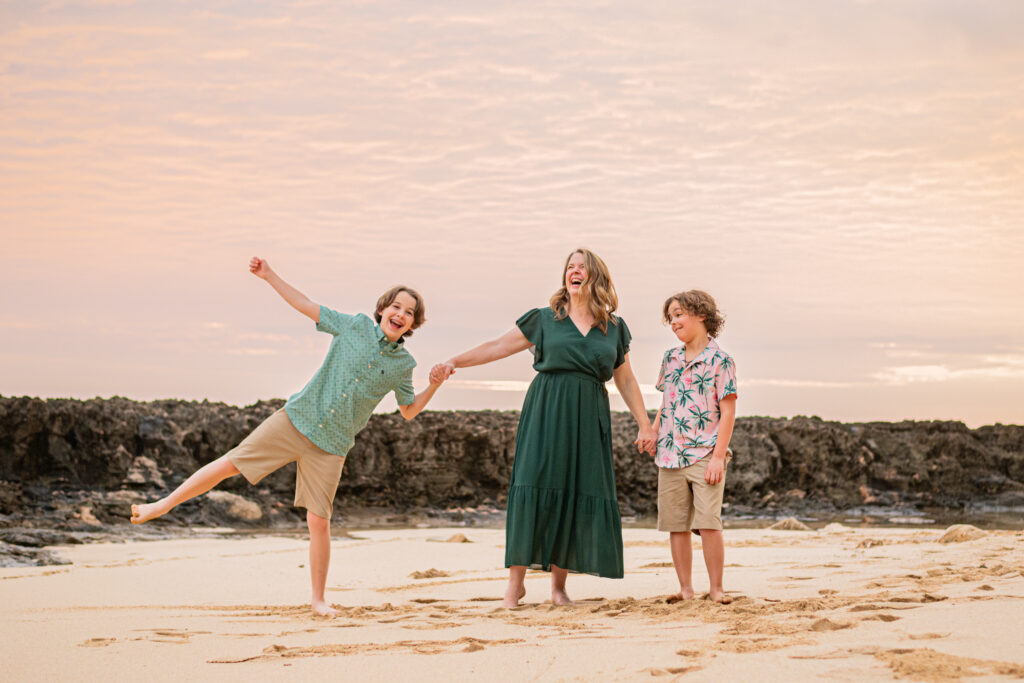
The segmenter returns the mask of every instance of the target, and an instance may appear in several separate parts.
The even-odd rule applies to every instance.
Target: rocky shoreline
[[[137,529],[127,522],[130,503],[159,498],[199,467],[233,447],[284,401],[272,400],[240,408],[219,403],[170,400],[139,402],[121,398],[83,400],[0,397],[0,566],[59,562],[44,546],[218,527],[288,529],[302,526],[304,513],[292,507],[294,464],[251,486],[238,476],[207,495],[179,507],[173,515]],[[827,514],[875,507],[913,511],[928,508],[962,509],[980,505],[1024,511],[1024,426],[998,425],[969,429],[960,422],[841,423],[806,417],[782,418],[748,417],[737,420],[726,494],[729,515]],[[335,519],[344,525],[363,518],[398,524],[434,518],[444,523],[493,523],[501,520],[514,450],[518,411],[428,411],[409,423],[396,414],[374,415],[349,454],[336,502]],[[634,449],[632,419],[627,413],[612,414],[613,445],[620,507],[624,516],[652,515],[656,510],[656,467]]]

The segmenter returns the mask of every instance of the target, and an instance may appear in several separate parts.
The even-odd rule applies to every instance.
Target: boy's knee
[[[330,523],[329,519],[321,517],[310,511],[307,511],[307,523],[311,531],[321,531],[329,529]]]

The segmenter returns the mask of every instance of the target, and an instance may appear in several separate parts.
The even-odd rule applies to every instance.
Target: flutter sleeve
[[[536,360],[540,360],[543,344],[542,311],[538,307],[525,313],[516,321],[516,325],[531,344],[533,344],[531,351],[535,356]]]
[[[617,369],[625,360],[625,356],[629,351],[631,339],[631,334],[625,322],[622,318],[618,318],[615,325],[618,335],[618,340],[616,350],[616,358],[614,366]]]

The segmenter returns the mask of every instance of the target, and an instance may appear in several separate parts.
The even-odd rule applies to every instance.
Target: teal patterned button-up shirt
[[[312,378],[302,390],[289,398],[285,407],[288,416],[295,427],[321,449],[333,454],[345,455],[353,444],[356,433],[365,426],[374,409],[388,392],[394,391],[399,405],[409,405],[416,400],[411,375],[416,362],[401,342],[390,342],[378,324],[364,314],[349,315],[321,306],[317,330],[334,336],[325,360]]]

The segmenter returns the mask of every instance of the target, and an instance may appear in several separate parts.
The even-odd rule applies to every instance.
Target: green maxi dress
[[[612,456],[609,401],[605,384],[627,354],[631,337],[625,322],[618,317],[608,324],[607,334],[596,326],[583,336],[569,317],[557,321],[551,308],[531,309],[515,323],[533,345],[535,376],[527,393],[519,421],[508,501],[506,528],[506,566],[526,566],[549,571],[552,564],[568,570],[613,578],[623,577],[623,546]]]

